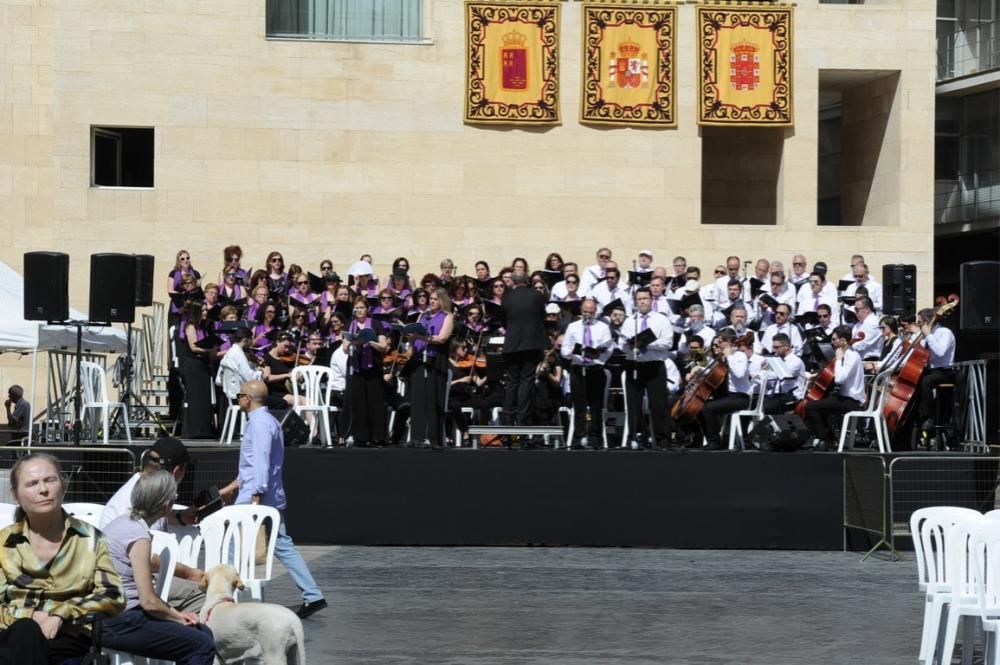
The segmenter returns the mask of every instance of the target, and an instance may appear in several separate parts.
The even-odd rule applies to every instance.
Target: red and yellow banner
[[[792,101],[792,30],[793,10],[791,6],[762,3],[735,2],[731,4],[714,2],[696,7],[699,68],[699,108],[698,123],[704,125],[751,126],[793,126]]]
[[[674,54],[676,19],[676,8],[668,5],[659,6],[647,4],[633,5],[624,3],[596,2],[583,5],[583,70],[580,122],[618,125],[676,127]]]
[[[559,2],[466,2],[467,54],[467,81],[465,121],[469,123],[504,124],[559,124]]]

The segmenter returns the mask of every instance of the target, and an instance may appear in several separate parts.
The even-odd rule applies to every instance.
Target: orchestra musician
[[[831,340],[835,350],[834,381],[838,390],[821,399],[808,402],[805,407],[805,423],[818,440],[814,449],[820,451],[830,450],[834,444],[833,434],[829,422],[832,418],[838,418],[847,412],[861,409],[865,400],[864,370],[861,356],[851,345],[851,328],[843,324],[834,329]]]
[[[367,299],[359,295],[353,302],[353,318],[348,329],[350,340],[345,336],[343,343],[344,352],[349,356],[345,395],[346,423],[345,434],[349,445],[363,446],[384,444],[387,440],[386,425],[386,404],[383,374],[383,355],[388,347],[388,340],[381,325],[370,317]],[[362,334],[366,330],[372,330],[374,339],[368,339]]]
[[[865,360],[863,364],[866,372],[879,372],[883,369],[894,366],[899,362],[903,353],[903,339],[898,335],[899,325],[896,318],[892,316],[882,316],[879,322],[880,331],[883,338],[883,346],[879,360]]]
[[[574,432],[581,438],[571,443],[571,447],[587,448],[591,440],[596,443],[602,442],[604,429],[603,398],[605,387],[604,366],[611,355],[614,347],[610,328],[606,322],[596,319],[597,303],[593,298],[587,298],[581,304],[581,319],[570,323],[563,338],[560,350],[561,356],[570,363],[570,396],[573,404]]]
[[[629,445],[634,450],[670,446],[670,430],[667,411],[667,381],[664,360],[668,357],[673,344],[673,332],[669,322],[664,316],[652,312],[652,295],[647,287],[636,289],[635,296],[636,313],[625,319],[621,332],[624,341],[619,345],[628,360],[625,385],[630,437]],[[652,436],[647,438],[645,434],[642,399],[646,395],[653,428]],[[639,335],[645,335],[646,341]]]
[[[449,296],[445,288],[439,287],[429,293],[429,309],[420,317],[419,322],[426,330],[426,334],[411,335],[413,352],[410,361],[413,366],[409,371],[411,440],[417,444],[438,449],[444,448],[445,426],[445,399],[447,387],[448,357],[448,345],[455,325]]]
[[[881,355],[883,340],[879,327],[879,319],[874,310],[874,306],[871,299],[867,297],[858,297],[855,303],[855,310],[858,321],[853,327],[851,339],[855,340],[852,347],[864,360],[878,360]]]
[[[806,384],[806,371],[804,363],[793,351],[791,341],[788,335],[784,333],[776,333],[771,340],[771,348],[776,359],[780,359],[789,376],[783,379],[775,379],[768,386],[768,391],[763,404],[764,413],[768,415],[781,414],[791,412],[801,399],[805,396]]]
[[[704,450],[724,450],[724,446],[721,437],[721,429],[726,417],[733,412],[746,409],[750,401],[750,384],[749,361],[746,354],[738,348],[736,335],[730,330],[723,330],[714,338],[717,361],[726,363],[728,369],[725,388],[707,401],[699,414],[699,418],[705,441]]]
[[[935,427],[934,390],[943,383],[955,383],[955,373],[953,367],[956,343],[955,336],[950,329],[935,322],[935,310],[928,308],[918,311],[913,331],[924,333],[921,343],[929,351],[929,360],[919,384],[918,419],[922,432],[930,434]]]

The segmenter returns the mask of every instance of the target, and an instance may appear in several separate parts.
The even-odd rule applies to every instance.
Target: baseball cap
[[[173,437],[160,437],[154,444],[149,452],[156,453],[162,467],[168,469],[187,463],[189,460],[189,455],[187,450],[183,443],[178,439]]]
[[[647,249],[644,249],[639,251],[639,256],[644,256],[642,255],[648,256],[653,259],[653,254],[651,250]]]
[[[546,305],[545,312],[547,314],[559,314],[561,310],[560,309],[559,305],[554,303],[550,303]]]

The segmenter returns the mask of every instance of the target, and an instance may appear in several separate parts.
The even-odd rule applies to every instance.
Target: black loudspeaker
[[[95,322],[116,322],[133,323],[135,316],[136,294],[136,256],[128,254],[102,253],[91,255],[89,319]]]
[[[135,255],[136,263],[136,273],[135,282],[136,286],[135,295],[135,305],[140,307],[153,305],[154,256],[150,255]]]
[[[917,309],[917,267],[912,264],[885,264],[882,269],[883,313],[887,315],[914,317]]]
[[[761,450],[772,450],[782,452],[791,452],[796,450],[812,439],[812,434],[806,427],[802,419],[794,414],[782,414],[767,417],[755,424],[749,436],[750,443]]]
[[[960,308],[960,327],[962,331],[1000,333],[1000,261],[975,261],[961,264],[960,269],[961,297]]]
[[[298,414],[289,409],[281,420],[281,425],[284,437],[284,443],[286,447],[293,446],[293,447],[308,445],[310,441],[310,428]]]
[[[28,252],[23,255],[24,261],[23,306],[25,320],[56,321],[64,321],[69,319],[68,285],[69,254],[54,252]]]

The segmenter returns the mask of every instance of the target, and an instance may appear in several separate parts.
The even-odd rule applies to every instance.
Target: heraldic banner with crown
[[[469,123],[504,124],[559,124],[559,2],[466,2],[467,54],[467,81],[465,121]]]
[[[698,123],[704,125],[752,126],[793,126],[792,101],[792,30],[793,8],[787,5],[742,2],[730,4],[714,2],[696,8],[700,70],[699,75],[699,108]]]
[[[674,55],[676,16],[676,7],[669,5],[596,3],[585,4],[582,11],[584,28],[582,97],[580,121],[587,123],[658,127],[676,127]]]

